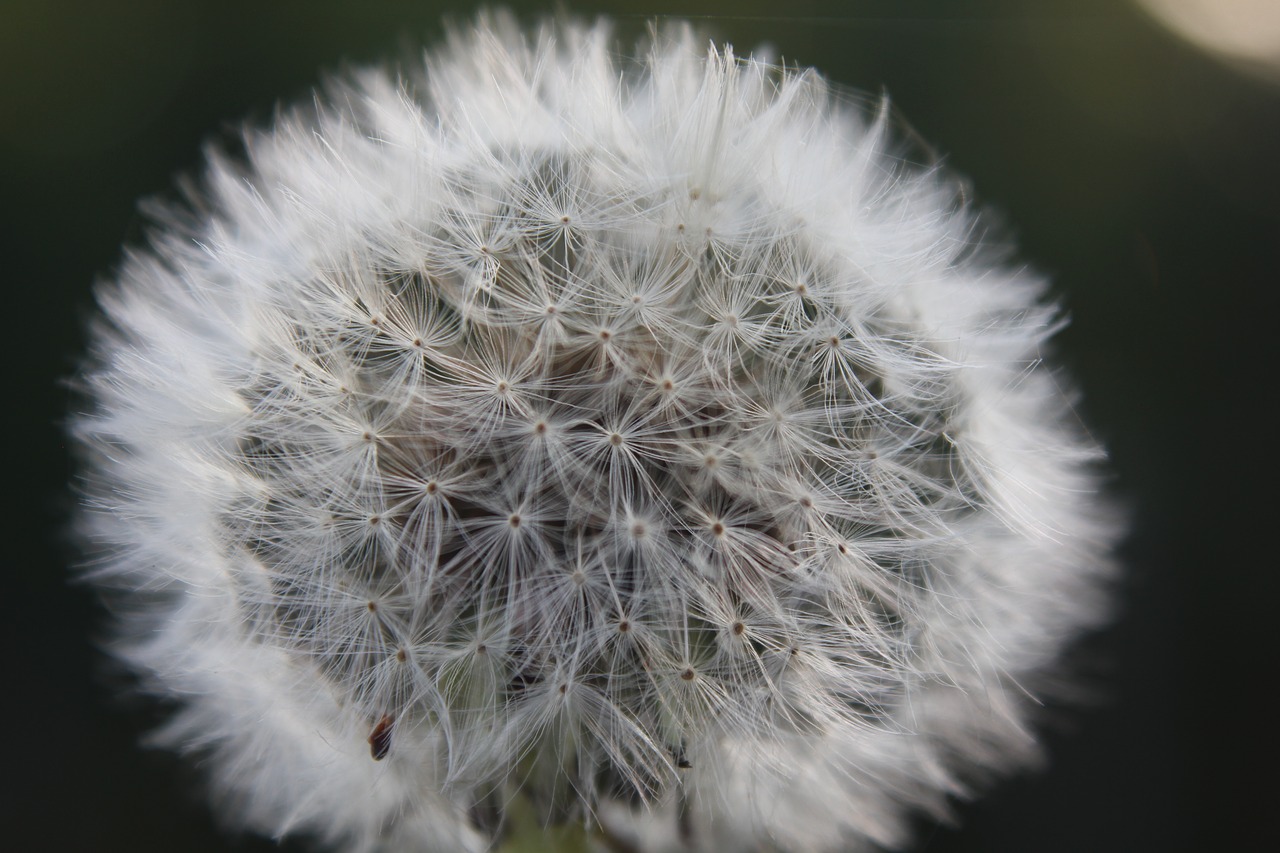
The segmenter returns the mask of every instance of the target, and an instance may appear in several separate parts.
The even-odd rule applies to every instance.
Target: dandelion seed
[[[215,158],[191,213],[178,211],[99,293],[104,313],[84,382],[91,406],[74,422],[89,482],[84,527],[101,554],[92,577],[137,604],[119,608],[120,651],[150,690],[180,706],[160,738],[176,748],[202,750],[232,819],[273,837],[301,833],[337,849],[490,850],[504,830],[503,808],[519,795],[538,805],[543,822],[584,821],[636,844],[660,835],[689,850],[826,851],[905,844],[912,812],[942,813],[978,779],[1022,765],[1035,750],[1027,728],[1041,681],[1074,635],[1100,621],[1114,527],[1095,495],[1097,447],[1079,431],[1042,350],[1062,321],[1033,274],[999,265],[973,240],[975,216],[946,175],[895,159],[884,111],[859,113],[815,75],[709,49],[678,25],[658,32],[641,67],[620,69],[605,25],[554,24],[529,37],[501,14],[458,33],[404,86],[368,71],[310,112],[289,113],[250,140],[242,167]]]
[[[386,758],[390,751],[393,720],[390,715],[384,715],[375,726],[368,739],[372,756],[375,761],[380,761]]]

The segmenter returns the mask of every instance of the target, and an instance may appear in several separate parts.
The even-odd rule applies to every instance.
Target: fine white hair
[[[1040,278],[981,244],[979,221],[947,173],[897,158],[885,110],[864,110],[832,92],[819,75],[706,47],[684,27],[660,28],[636,63],[618,59],[607,24],[550,23],[530,36],[503,14],[458,31],[416,71],[360,73],[247,139],[243,161],[212,155],[204,184],[185,205],[163,211],[148,248],[131,253],[99,295],[103,313],[83,380],[89,402],[73,426],[86,459],[84,528],[97,556],[89,573],[114,601],[119,651],[149,691],[177,704],[159,742],[202,755],[228,822],[275,836],[301,834],[345,850],[483,851],[501,831],[505,806],[518,791],[545,822],[585,821],[643,850],[828,851],[904,845],[912,813],[933,812],[1036,755],[1028,721],[1046,677],[1074,637],[1103,618],[1116,525],[1097,491],[1099,449],[1072,417],[1067,381],[1040,361],[1061,319]]]

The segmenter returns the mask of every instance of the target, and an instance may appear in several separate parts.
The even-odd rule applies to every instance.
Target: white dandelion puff
[[[1074,635],[1101,620],[1114,524],[1099,507],[1093,466],[1101,453],[1072,420],[1060,377],[1040,362],[1060,318],[1036,276],[1003,265],[975,241],[975,217],[945,174],[895,159],[883,109],[867,115],[831,92],[818,75],[702,47],[687,28],[662,30],[641,63],[619,64],[606,25],[551,24],[532,37],[499,14],[457,34],[405,83],[365,72],[320,104],[249,135],[243,165],[215,157],[191,211],[165,214],[149,249],[128,255],[115,283],[106,285],[76,433],[86,457],[86,533],[100,555],[91,577],[118,598],[119,649],[151,691],[178,706],[159,740],[204,755],[229,822],[273,835],[300,834],[346,850],[484,850],[502,836],[508,804],[522,796],[546,824],[574,821],[643,849],[824,851],[906,843],[906,821],[1029,759],[1031,694]]]

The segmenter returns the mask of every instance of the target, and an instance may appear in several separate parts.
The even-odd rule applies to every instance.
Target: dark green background
[[[1081,664],[1096,687],[1095,707],[1064,714],[1046,738],[1052,761],[1045,772],[1004,782],[977,805],[961,807],[961,829],[921,828],[928,851],[1243,850],[1277,804],[1276,707],[1267,700],[1274,678],[1278,603],[1275,496],[1277,274],[1280,262],[1280,88],[1239,75],[1162,32],[1122,0],[1042,0],[1038,2],[673,2],[575,4],[579,13],[613,12],[627,34],[640,34],[649,18],[685,14],[744,51],[767,40],[787,60],[816,66],[839,83],[875,94],[886,90],[910,125],[973,182],[979,200],[1001,214],[1029,263],[1049,274],[1075,321],[1059,339],[1061,354],[1085,390],[1083,415],[1114,455],[1115,491],[1134,511],[1118,624],[1086,644]],[[95,277],[110,275],[123,244],[137,243],[145,227],[136,200],[170,192],[175,176],[198,173],[203,142],[231,139],[240,121],[268,122],[276,104],[307,97],[320,71],[408,54],[438,38],[442,13],[469,18],[473,3],[0,0],[0,248],[7,378],[4,539],[5,729],[2,839],[20,850],[167,850],[270,849],[267,843],[218,835],[196,793],[196,774],[175,759],[134,746],[156,713],[128,699],[90,640],[106,621],[90,593],[67,583],[74,550],[64,539],[71,465],[60,427],[71,397],[57,382],[76,370]]]

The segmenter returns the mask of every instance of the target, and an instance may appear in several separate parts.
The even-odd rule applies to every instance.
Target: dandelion
[[[247,138],[243,164],[213,156],[205,184],[99,292],[104,313],[84,380],[90,405],[74,426],[87,460],[85,530],[100,556],[90,574],[117,602],[120,653],[176,711],[158,741],[202,755],[228,822],[275,836],[299,834],[340,849],[479,851],[500,842],[521,807],[545,825],[574,823],[637,849],[821,851],[907,843],[906,822],[1035,754],[1027,719],[1038,685],[1072,637],[1099,620],[1114,526],[1099,508],[1092,466],[1101,453],[1072,420],[1060,378],[1040,363],[1044,343],[1062,323],[1035,275],[1006,266],[979,242],[977,220],[947,175],[895,158],[884,112],[856,110],[814,74],[702,47],[687,28],[661,30],[641,63],[619,63],[605,25],[552,24],[530,37],[502,15],[483,17],[401,82],[370,71]]]

